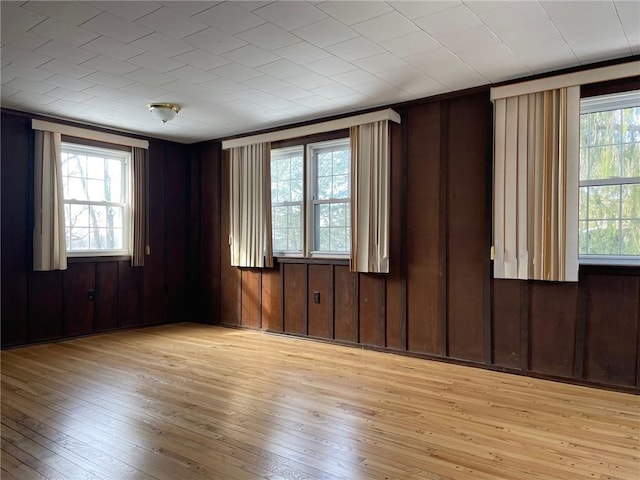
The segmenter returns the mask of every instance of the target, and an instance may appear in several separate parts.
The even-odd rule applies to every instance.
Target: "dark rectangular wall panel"
[[[489,118],[491,104],[486,93],[448,101],[448,154],[447,221],[448,229],[447,268],[448,353],[452,357],[482,362],[484,355],[484,291],[489,280],[485,266],[490,247],[487,243],[487,220],[490,216],[485,203],[489,148],[488,127],[485,119]]]
[[[96,263],[73,263],[68,265],[68,269],[63,272],[65,311],[65,327],[64,332],[65,336],[72,336],[83,335],[91,333],[93,329],[96,288],[95,282],[96,278]]]
[[[223,153],[221,165],[221,178],[226,179],[221,185],[221,191],[220,195],[221,207],[220,241],[221,243],[220,266],[221,289],[220,290],[220,323],[231,325],[241,325],[241,281],[239,269],[231,266],[229,242],[230,228],[229,207],[229,151]]]
[[[308,332],[310,336],[326,338],[333,338],[333,267],[330,265],[312,265],[308,265]],[[319,303],[315,303],[315,296],[317,292]]]
[[[599,275],[591,275],[588,280],[586,338],[584,363],[585,369],[585,378],[592,381],[633,386],[636,380],[636,357],[638,349],[638,328],[640,279],[636,277]]]
[[[549,282],[530,282],[530,330],[530,367],[532,371],[546,374],[571,377],[573,373],[573,368],[575,341],[575,332],[578,304],[578,285],[573,283]]]
[[[386,302],[385,295],[386,291],[385,284],[385,276],[377,274],[360,274],[359,283],[359,341],[363,344],[384,347],[386,342],[385,335],[385,312]]]
[[[334,309],[335,315],[334,336],[336,340],[351,342],[358,342],[358,274],[351,273],[348,266],[336,265],[334,268]]]
[[[118,296],[119,302],[119,326],[126,327],[142,324],[140,302],[141,298],[140,291],[141,276],[142,272],[140,267],[132,267],[131,262],[127,260],[118,262],[119,284]]]
[[[521,332],[521,281],[517,280],[493,279],[493,315],[492,348],[493,364],[506,367],[519,368],[521,364],[520,354]]]
[[[271,331],[280,332],[283,330],[282,317],[282,298],[280,273],[279,269],[264,269],[262,273],[262,328]]]
[[[1,165],[0,238],[1,292],[1,336],[3,345],[17,345],[27,342],[28,290],[28,272],[32,266],[31,216],[29,206],[33,204],[29,194],[32,190],[29,170],[31,161],[30,156],[29,137],[30,127],[28,119],[3,114],[1,119],[2,133],[0,142],[1,152],[0,157]]]
[[[96,291],[94,324],[95,331],[101,331],[114,329],[118,327],[118,262],[98,262],[96,265],[96,282],[95,280]],[[155,303],[160,303],[157,299]],[[146,277],[145,279],[145,288],[146,286]],[[145,311],[145,315],[149,312]]]
[[[241,274],[242,314],[242,325],[251,328],[257,329],[261,328],[261,275],[258,270],[242,269]]]
[[[220,202],[221,198],[220,191],[220,142],[208,142],[201,147],[200,162],[200,233],[201,237],[200,248],[200,291],[201,319],[206,323],[219,323],[218,319],[220,296],[221,227],[220,210]]]
[[[31,272],[29,280],[29,303],[28,342],[35,342],[59,338],[63,335],[63,292],[62,271],[51,271],[47,272]]]
[[[406,348],[406,294],[404,246],[404,229],[406,225],[406,209],[403,205],[404,195],[403,182],[407,182],[405,177],[403,180],[404,170],[403,145],[403,133],[401,125],[391,123],[391,147],[390,210],[390,272],[386,277],[386,341],[389,348],[402,350]]]
[[[440,296],[440,233],[439,229],[440,149],[440,104],[435,102],[410,108],[408,119],[408,140],[407,221],[407,312],[408,350],[417,352],[437,353],[441,351]]]
[[[307,265],[303,264],[284,264],[284,271],[283,287],[284,297],[284,332],[305,335],[307,334],[307,307],[306,303],[307,297]]]

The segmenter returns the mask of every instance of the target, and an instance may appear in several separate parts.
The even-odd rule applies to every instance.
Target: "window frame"
[[[623,109],[627,108],[640,107],[640,90],[629,90],[624,92],[585,97],[581,98],[580,107],[580,115]],[[636,266],[640,266],[640,255],[598,254],[578,254],[579,265]],[[579,180],[579,189],[585,187],[610,186],[635,185],[640,184],[640,176],[635,177],[614,177],[599,179]],[[623,219],[621,211],[619,216],[615,220],[621,223]],[[622,139],[617,145],[624,145]],[[587,221],[591,220],[587,212]],[[620,200],[620,210],[622,207],[622,200]],[[578,162],[583,162],[581,157]],[[580,209],[583,204],[578,204]],[[582,145],[580,137],[581,149]]]
[[[131,171],[132,159],[132,153],[131,148],[102,142],[83,141],[74,137],[62,136],[62,152],[74,151],[85,154],[94,154],[103,158],[122,159],[121,172],[122,183],[121,190],[125,200],[121,202],[69,199],[66,198],[63,191],[63,203],[66,214],[66,205],[82,205],[115,206],[123,209],[122,249],[99,250],[95,249],[81,250],[71,250],[70,245],[66,245],[67,256],[71,259],[90,258],[104,258],[131,257],[132,253],[131,225],[132,213],[131,203],[132,199],[132,175]],[[67,221],[65,217],[65,231]]]
[[[315,243],[313,223],[315,223],[313,214],[312,191],[315,191],[314,160],[311,154],[313,147],[336,145],[345,143],[350,147],[349,129],[344,129],[328,133],[295,139],[291,139],[272,143],[271,151],[282,149],[297,149],[302,148],[303,158],[303,198],[301,215],[302,219],[301,233],[302,245],[301,251],[273,251],[274,258],[310,260],[333,260],[342,261],[350,259],[351,249],[349,243],[349,252],[330,252],[314,250]],[[351,167],[349,167],[349,179],[351,182]],[[351,204],[352,191],[347,202]],[[352,227],[349,218],[349,226],[350,232]],[[272,200],[272,213],[274,204]]]

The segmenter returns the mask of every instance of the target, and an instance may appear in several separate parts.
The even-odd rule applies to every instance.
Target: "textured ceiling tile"
[[[161,86],[175,80],[175,78],[164,74],[159,73],[155,71],[144,68],[140,68],[123,76],[125,77],[150,86],[157,87]]]
[[[358,36],[357,32],[340,22],[332,18],[328,18],[293,31],[295,35],[312,44],[321,48],[348,40]]]
[[[196,68],[189,65],[187,65],[171,71],[168,75],[173,76],[177,78],[185,81],[189,81],[197,84],[206,82],[211,81],[219,77],[209,72],[202,70]]]
[[[10,88],[15,88],[24,91],[39,94],[44,94],[54,89],[54,85],[49,84],[38,81],[35,81],[20,77],[13,77],[13,79],[5,84],[3,84],[3,87],[6,86]]]
[[[99,35],[93,32],[84,29],[80,27],[76,27],[67,23],[64,23],[50,18],[34,27],[30,32],[52,39],[58,40],[74,46],[80,46],[98,37]]]
[[[184,66],[184,64],[180,62],[161,55],[150,52],[146,52],[128,60],[128,62],[160,73],[165,73],[171,70]]]
[[[357,66],[335,57],[332,57],[323,59],[307,64],[306,67],[313,71],[322,75],[329,76],[336,75],[350,71],[357,70]]]
[[[130,43],[133,46],[169,57],[173,57],[196,49],[193,46],[167,36],[155,32]]]
[[[264,19],[255,15],[233,3],[228,2],[224,2],[213,7],[198,14],[193,17],[200,21],[232,35],[254,28],[267,22]]]
[[[296,64],[287,60],[282,59],[275,62],[260,66],[257,70],[280,79],[285,79],[301,75],[310,72],[307,68]]]
[[[253,13],[285,29],[290,31],[318,21],[326,18],[326,14],[314,6],[306,2],[300,1],[294,2],[274,2],[258,9],[253,11]]]
[[[368,57],[379,54],[385,53],[385,50],[377,44],[361,36],[325,48],[325,50],[347,61],[352,61]]]
[[[104,55],[99,55],[82,64],[82,66],[87,67],[116,75],[123,75],[139,68],[139,66],[111,58]]]
[[[52,60],[51,57],[33,52],[14,47],[10,45],[5,45],[0,50],[0,57],[2,60],[3,65],[11,62],[33,67],[38,67]]]
[[[203,30],[207,28],[207,25],[192,18],[165,7],[155,11],[135,21],[135,23],[146,27],[155,31],[177,39],[183,38]]]
[[[126,43],[131,42],[146,35],[152,33],[152,30],[137,24],[132,23],[111,14],[105,12],[83,24],[83,27],[93,32],[110,37],[115,40]]]
[[[105,11],[129,21],[134,21],[158,9],[162,8],[162,5],[153,1],[133,1],[129,0],[125,1],[99,1],[91,0],[91,6]]]
[[[88,60],[96,56],[95,53],[54,40],[53,40],[38,48],[35,52],[42,54],[67,61],[73,63],[79,64]]]
[[[104,72],[96,72],[83,77],[83,80],[97,84],[115,89],[118,89],[129,85],[135,81],[114,75]]]
[[[176,60],[187,64],[202,70],[209,70],[230,63],[230,61],[226,58],[208,53],[201,49],[195,49],[191,51],[174,57],[172,57]]]
[[[353,25],[379,16],[392,11],[392,8],[384,2],[372,1],[353,1],[348,0],[344,1],[329,1],[318,4],[318,8],[322,10],[332,17],[347,25]]]
[[[47,19],[47,16],[22,7],[19,2],[3,2],[0,6],[0,24],[1,28],[0,31],[3,37],[6,31],[11,30],[19,30],[26,31],[32,28]]]
[[[300,42],[300,38],[275,25],[267,23],[263,25],[236,35],[236,37],[270,51],[276,49],[288,46]]]
[[[84,65],[78,65],[57,59],[54,59],[49,62],[37,68],[47,72],[59,74],[75,78],[81,78],[95,72],[96,70],[90,66]]]
[[[183,41],[209,52],[217,55],[228,52],[243,46],[246,45],[246,42],[233,36],[227,34],[213,27],[209,27],[209,28],[183,39]]]
[[[46,84],[76,91],[84,91],[95,84],[88,82],[78,79],[72,78],[61,74],[57,74],[53,76],[46,79]]]
[[[302,65],[331,56],[327,52],[306,42],[302,42],[275,50],[274,53],[292,62]]]
[[[456,0],[437,1],[435,0],[423,1],[413,1],[388,1],[387,4],[405,16],[410,19],[414,19],[458,6],[462,3]]]
[[[106,36],[102,36],[98,38],[84,45],[83,44],[83,49],[107,56],[119,60],[126,60],[140,54],[144,53],[144,50],[118,41]]]
[[[375,18],[353,25],[353,29],[374,42],[380,43],[390,39],[400,37],[418,31],[418,27],[411,21],[397,12],[394,11]]]
[[[407,64],[401,59],[389,53],[384,53],[382,54],[376,55],[355,61],[354,64],[367,71],[374,74],[378,72],[407,66]]]
[[[101,10],[93,7],[90,2],[49,1],[30,1],[23,7],[29,10],[34,11],[61,21],[70,23],[77,26],[95,17],[101,13]]]
[[[441,44],[428,34],[422,31],[418,31],[407,35],[389,40],[381,44],[386,50],[400,57],[404,57],[413,54],[439,47]]]
[[[223,54],[224,57],[235,62],[251,67],[256,67],[280,60],[280,57],[253,45],[246,45],[230,52]]]
[[[229,80],[236,82],[240,82],[263,75],[261,73],[249,67],[240,64],[232,63],[212,70],[212,72]]]
[[[437,39],[442,36],[452,34],[456,32],[466,30],[482,24],[482,20],[463,4],[462,5],[416,19],[413,21],[423,30]]]

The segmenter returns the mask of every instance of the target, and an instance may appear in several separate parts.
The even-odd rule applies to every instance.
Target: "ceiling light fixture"
[[[151,113],[163,123],[163,124],[173,119],[180,110],[180,106],[175,104],[165,103],[154,103],[146,105]]]

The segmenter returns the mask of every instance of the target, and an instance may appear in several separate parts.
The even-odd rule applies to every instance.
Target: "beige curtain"
[[[270,143],[262,143],[230,149],[230,235],[231,265],[242,267],[273,267],[273,259],[271,223],[271,204]]]
[[[150,249],[148,243],[149,222],[148,213],[148,150],[138,147],[132,147],[132,191],[131,232],[132,236],[131,240],[132,250],[132,266],[144,266],[144,260],[145,254],[150,254]]]
[[[389,230],[390,168],[389,123],[385,120],[351,127],[350,132],[351,154],[351,185],[352,191],[351,214],[351,271],[358,272],[389,273]]]
[[[578,281],[578,212],[579,158],[579,112],[580,90],[577,86],[494,100],[494,243],[495,253],[494,278],[530,279],[562,281]]]
[[[61,134],[57,133],[38,130],[34,132],[35,137],[34,150],[34,223],[33,246],[34,250],[33,263],[34,271],[66,270],[67,264],[64,212],[64,196],[62,183]]]

